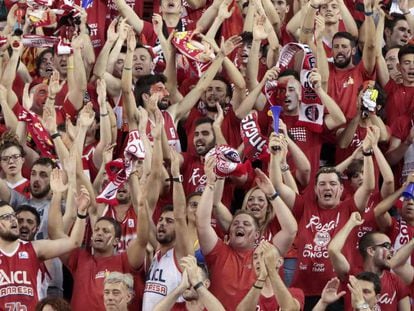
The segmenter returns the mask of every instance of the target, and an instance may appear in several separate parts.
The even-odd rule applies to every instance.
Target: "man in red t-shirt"
[[[353,211],[357,210],[364,211],[371,193],[375,187],[373,168],[371,144],[370,140],[366,139],[363,146],[364,154],[364,171],[369,174],[365,176],[364,182],[351,198],[342,202],[343,185],[339,174],[334,168],[326,167],[320,169],[316,175],[316,182],[313,190],[304,195],[299,195],[283,183],[280,167],[282,152],[277,152],[271,155],[270,175],[284,202],[291,208],[298,223],[298,238],[296,244],[298,248],[298,263],[292,286],[302,288],[305,295],[305,309],[310,308],[316,304],[326,282],[335,275],[328,257],[328,245],[331,240],[344,225]],[[270,139],[269,147],[280,147],[278,139]],[[310,278],[313,282],[309,283]]]
[[[384,66],[378,66],[378,73],[379,81],[384,90],[387,94],[387,104],[385,105],[386,115],[386,124],[390,126],[396,123],[397,119],[398,118],[405,115],[410,115],[414,110],[413,97],[414,99],[414,78],[412,74],[412,65],[414,62],[414,46],[409,44],[400,48],[398,52],[398,57],[399,63],[396,65],[399,72],[401,73],[402,83],[398,83],[390,78],[387,68]],[[393,145],[391,140],[391,145],[392,149],[399,147]]]
[[[383,311],[409,310],[410,304],[408,294],[408,289],[400,278],[388,270],[388,261],[392,258],[393,252],[393,248],[389,237],[382,233],[372,231],[363,236],[359,241],[359,251],[363,259],[363,270],[378,274],[381,280],[381,292],[378,300],[378,304]],[[349,275],[354,275],[359,272],[359,268],[354,266],[352,261],[351,261],[343,255],[342,250],[351,231],[356,227],[361,225],[363,221],[359,212],[353,212],[345,225],[332,240],[328,247],[329,257],[336,273],[342,282],[348,282]],[[346,311],[349,303],[349,299],[345,299],[345,305]]]
[[[136,277],[138,271],[143,265],[146,254],[145,250],[148,240],[148,216],[145,204],[146,197],[139,194],[139,199],[132,202],[137,205],[138,213],[137,238],[130,242],[127,251],[116,255],[115,251],[121,236],[121,229],[119,223],[111,217],[99,217],[94,224],[91,240],[92,249],[92,253],[85,249],[78,248],[60,257],[62,261],[68,268],[71,272],[74,280],[74,284],[71,305],[74,310],[104,310],[104,303],[102,297],[104,286],[104,280],[107,272],[116,271],[124,273],[133,273]],[[49,235],[53,238],[57,238],[65,236],[63,229],[61,212],[56,204],[52,204],[49,211]],[[138,182],[136,174],[130,176],[131,189],[140,193],[144,193],[143,182]],[[138,300],[142,298],[140,291],[143,286],[142,282],[137,276],[135,279],[135,288]],[[137,194],[135,191],[131,196],[135,198]],[[86,216],[78,215],[78,217],[86,218]]]
[[[229,238],[228,243],[224,243],[217,235],[211,225],[211,218],[215,188],[218,187],[213,169],[216,164],[214,157],[209,157],[205,163],[206,179],[206,186],[199,203],[197,211],[197,230],[201,249],[205,257],[210,273],[211,284],[210,291],[217,297],[227,310],[234,310],[255,283],[256,277],[255,268],[252,261],[255,244],[260,235],[258,225],[250,211],[240,209],[235,215],[229,227]],[[276,247],[284,254],[292,244],[297,228],[296,223],[289,209],[284,205],[276,207],[275,200],[278,196],[269,178],[260,170],[256,168],[256,182],[272,203],[281,226],[281,230],[277,233],[278,237],[273,240]]]
[[[357,101],[358,91],[364,80],[373,80],[373,76],[376,62],[376,41],[374,20],[372,14],[366,16],[365,21],[365,35],[366,41],[363,49],[362,60],[358,65],[354,65],[352,59],[356,52],[356,42],[354,37],[348,32],[339,32],[335,34],[332,40],[332,50],[334,63],[329,65],[329,72],[328,93],[336,102],[344,113],[347,119],[353,118],[357,112]],[[372,7],[366,7],[364,12],[372,12]]]

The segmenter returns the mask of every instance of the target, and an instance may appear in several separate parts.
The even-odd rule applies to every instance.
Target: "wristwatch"
[[[180,175],[176,177],[171,177],[164,180],[166,181],[170,181],[182,183],[183,181],[183,175]]]
[[[369,304],[366,302],[362,303],[361,303],[356,306],[356,310],[361,311],[369,310],[370,308]]]

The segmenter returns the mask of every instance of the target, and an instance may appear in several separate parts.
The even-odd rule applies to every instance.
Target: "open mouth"
[[[236,230],[235,232],[235,236],[238,237],[244,237],[245,236],[245,232],[244,231],[239,229],[240,230]]]
[[[333,196],[332,193],[325,193],[324,192],[323,197],[325,200],[329,200],[332,199]]]

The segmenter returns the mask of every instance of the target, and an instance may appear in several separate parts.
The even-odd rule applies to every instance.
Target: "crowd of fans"
[[[335,0],[154,0],[152,21],[143,20],[143,1],[121,0],[3,0],[0,14],[5,20],[0,36],[0,310],[215,310],[318,310],[403,311],[414,310],[414,239],[414,42],[410,42],[414,27],[414,0]]]

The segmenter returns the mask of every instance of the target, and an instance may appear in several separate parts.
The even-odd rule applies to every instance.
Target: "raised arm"
[[[414,239],[412,239],[397,251],[388,262],[389,266],[392,270],[394,272],[408,285],[412,283],[414,279],[414,267],[408,261],[414,250]]]
[[[313,69],[311,75],[310,73],[309,79],[314,88],[315,92],[318,96],[328,112],[324,118],[324,122],[327,128],[331,130],[341,125],[346,123],[346,119],[343,113],[339,107],[331,97],[327,93],[322,86],[322,79],[317,69]]]
[[[272,182],[276,189],[279,193],[281,198],[286,204],[292,210],[296,197],[296,192],[283,183],[283,179],[281,170],[280,166],[282,159],[283,155],[282,148],[287,148],[287,143],[282,134],[277,135],[274,133],[272,133],[269,140],[269,151],[271,152],[271,156],[269,168],[269,175]]]
[[[362,185],[355,191],[354,198],[355,204],[359,211],[363,213],[367,205],[369,197],[375,188],[375,177],[374,166],[372,156],[373,155],[372,146],[375,139],[373,131],[371,128],[367,128],[367,134],[363,142],[362,148],[362,152],[364,156],[363,162],[363,166],[364,176]]]
[[[113,0],[116,5],[118,9],[120,15],[127,19],[129,24],[131,25],[138,34],[142,34],[141,33],[144,27],[144,22],[134,11],[126,2],[125,0]]]
[[[377,225],[382,232],[387,232],[390,227],[391,227],[392,223],[392,218],[388,211],[392,208],[394,203],[400,198],[404,190],[408,183],[404,183],[402,186],[393,193],[381,201],[374,209],[374,213]],[[414,182],[414,177],[411,173],[406,180]]]
[[[365,69],[368,74],[372,74],[374,72],[377,52],[376,45],[377,44],[376,40],[375,23],[374,25],[373,13],[368,16],[366,15],[364,23],[365,23],[365,36],[366,40],[364,46],[362,55],[362,59]],[[365,12],[373,12],[373,1],[368,0],[364,0],[364,8]],[[341,3],[344,0],[340,0]]]
[[[139,181],[136,174],[131,174],[130,179],[131,199],[132,203],[138,211],[137,216],[137,237],[130,242],[127,251],[128,261],[131,267],[136,270],[140,268],[144,262],[146,254],[146,247],[148,242],[149,234],[149,221],[147,207],[145,187],[144,187],[147,180],[145,176],[141,176],[141,178]]]
[[[81,109],[83,105],[84,94],[87,88],[87,81],[85,68],[82,57],[81,51],[83,47],[83,42],[81,37],[75,37],[72,41],[73,54],[68,57],[67,74],[68,88],[68,92],[67,97],[73,105],[77,110]]]
[[[214,230],[211,226],[211,217],[213,206],[213,200],[216,176],[215,175],[213,169],[216,163],[214,157],[211,157],[206,160],[204,171],[205,169],[206,180],[207,178],[205,189],[201,197],[196,213],[196,217],[197,231],[199,239],[200,246],[202,251],[204,255],[208,255],[212,250],[216,244],[218,240],[218,236]]]
[[[107,31],[107,38],[96,60],[93,72],[95,76],[99,78],[103,78],[106,71],[108,61],[110,52],[113,47],[119,36],[119,34],[115,30],[116,25],[118,21],[119,20],[115,19],[109,24]]]
[[[175,230],[176,242],[174,247],[176,259],[178,260],[185,256],[189,255],[194,253],[194,251],[191,239],[189,237],[189,232],[187,224],[186,203],[186,199],[183,186],[181,182],[173,181],[172,185],[173,187],[173,208],[175,223]],[[174,178],[180,175],[180,158],[178,153],[171,147],[170,159],[171,157],[171,173]]]
[[[344,280],[350,269],[350,264],[349,262],[342,252],[344,246],[349,235],[354,228],[362,224],[363,221],[359,212],[353,212],[350,217],[346,224],[341,229],[333,238],[328,246],[328,252],[330,260],[337,276],[342,280]]]
[[[234,111],[236,116],[240,119],[242,119],[248,115],[254,107],[256,103],[258,97],[261,93],[264,86],[267,81],[272,80],[276,80],[278,76],[279,72],[279,68],[274,67],[268,70],[263,78],[249,94],[243,101],[235,111]]]
[[[97,89],[100,119],[99,127],[100,139],[95,147],[95,151],[93,155],[93,162],[96,168],[100,168],[102,161],[102,156],[104,148],[111,143],[112,140],[111,123],[109,115],[107,102],[106,91],[106,82],[102,79],[97,79]]]
[[[215,77],[223,62],[225,55],[220,51],[206,72],[202,75],[200,79],[194,88],[185,96],[181,102],[170,106],[168,110],[171,114],[175,122],[176,122],[187,117],[191,109],[198,101],[201,96],[206,90]]]
[[[260,169],[256,168],[255,170],[256,176],[257,176],[255,180],[260,189],[264,192],[266,196],[270,201],[273,210],[282,229],[273,237],[272,241],[282,256],[287,253],[291,246],[296,236],[297,230],[297,223],[290,210],[280,197],[278,193],[275,190],[270,180]]]

